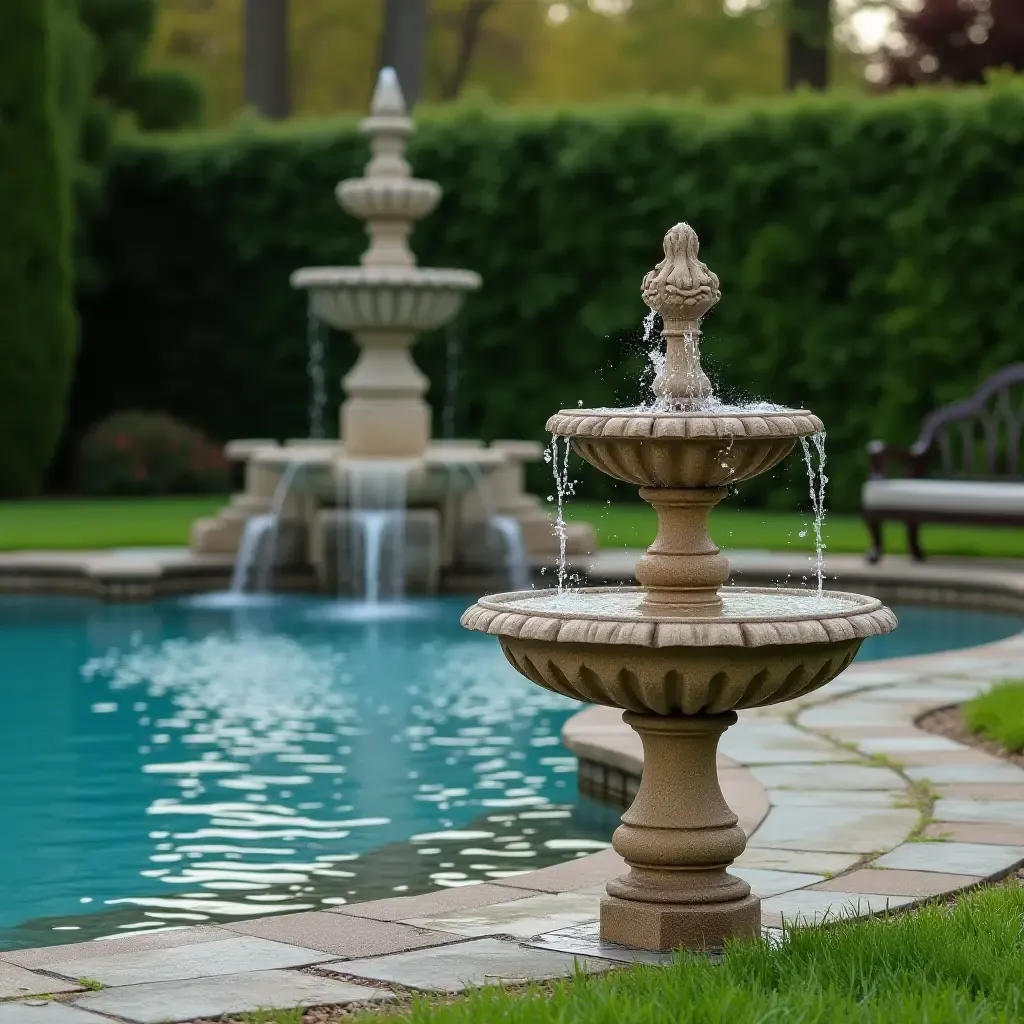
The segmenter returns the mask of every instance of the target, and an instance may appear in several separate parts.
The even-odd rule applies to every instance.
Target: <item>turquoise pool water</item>
[[[560,728],[579,705],[525,682],[508,666],[493,638],[466,632],[457,624],[465,599],[426,600],[412,604],[406,617],[367,622],[356,607],[300,597],[236,610],[195,599],[126,607],[72,599],[0,598],[0,676],[5,700],[0,732],[0,946],[21,946],[332,904],[499,878],[607,846],[616,815],[577,798],[574,760],[559,743]],[[998,640],[1022,628],[1014,616],[903,607],[899,631],[864,644],[861,661]]]

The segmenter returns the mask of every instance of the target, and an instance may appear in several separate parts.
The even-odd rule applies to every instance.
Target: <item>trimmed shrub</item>
[[[0,497],[24,496],[38,490],[60,436],[74,356],[75,320],[71,302],[69,184],[57,134],[57,82],[56,49],[50,0],[4,0],[0,5],[0,38],[4,55],[0,84]]]
[[[456,429],[461,436],[544,438],[544,420],[562,405],[634,403],[641,396],[640,281],[661,256],[661,236],[676,220],[690,220],[702,238],[701,255],[722,280],[723,299],[705,325],[704,362],[723,393],[810,407],[827,425],[831,507],[855,509],[866,468],[864,445],[874,437],[910,443],[925,413],[966,393],[997,368],[1024,356],[1024,84],[1005,79],[986,88],[877,97],[800,96],[767,104],[724,108],[667,106],[542,113],[464,110],[423,115],[409,151],[416,174],[437,179],[446,190],[438,210],[418,226],[413,240],[421,265],[468,267],[483,274],[483,289],[469,298],[460,320]],[[338,211],[332,193],[337,179],[361,173],[368,150],[353,121],[266,126],[168,139],[134,139],[118,148],[97,255],[107,269],[108,287],[85,304],[86,338],[75,401],[78,424],[135,401],[170,410],[216,436],[303,436],[307,426],[305,299],[287,285],[290,272],[304,265],[356,263],[367,243],[360,223]],[[798,507],[807,503],[801,459],[792,457],[769,479],[744,484],[740,498]],[[431,400],[439,414],[445,393],[447,339],[441,331],[418,341],[413,355],[432,381]],[[339,401],[338,378],[355,353],[346,340],[329,345],[330,402]],[[607,485],[588,470],[581,495]]]
[[[230,467],[222,451],[197,430],[165,414],[137,411],[129,411],[112,415],[91,429],[81,443],[78,461],[79,488],[83,493],[102,496],[225,493],[230,486]]]

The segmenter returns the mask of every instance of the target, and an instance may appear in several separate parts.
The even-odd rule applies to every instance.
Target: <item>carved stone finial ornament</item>
[[[667,409],[684,410],[698,407],[712,395],[712,387],[700,364],[699,345],[699,321],[721,298],[718,277],[698,259],[699,241],[696,232],[683,221],[666,232],[663,242],[665,257],[643,280],[642,295],[647,306],[661,315],[666,346],[665,364],[655,378],[653,389],[660,405]]]

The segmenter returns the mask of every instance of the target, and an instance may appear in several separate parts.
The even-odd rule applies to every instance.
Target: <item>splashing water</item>
[[[310,301],[307,317],[307,333],[308,355],[307,370],[310,381],[309,420],[309,436],[313,439],[321,439],[325,437],[324,418],[324,411],[327,401],[325,379],[324,356],[324,340],[321,322],[316,315]]]
[[[549,450],[545,454],[545,461],[551,463],[555,485],[555,495],[548,498],[557,502],[557,509],[554,530],[559,542],[559,553],[557,567],[557,587],[559,594],[565,591],[568,577],[567,562],[567,527],[564,517],[564,508],[567,497],[571,496],[574,490],[574,484],[569,480],[568,466],[571,443],[569,438],[563,438],[553,434]],[[564,454],[560,454],[559,441],[565,440]]]
[[[813,433],[809,439],[805,437],[800,438],[805,463],[807,470],[811,505],[814,516],[814,528],[816,551],[816,570],[817,589],[819,596],[823,591],[825,545],[822,533],[826,511],[825,497],[828,478],[825,472],[826,457],[825,444],[826,431]],[[814,464],[815,452],[817,456],[817,469]]]
[[[649,310],[643,321],[643,339],[642,343],[646,352],[646,363],[641,375],[641,385],[644,392],[648,393],[647,404],[652,408],[655,404],[655,397],[653,393],[653,381],[664,369],[666,357],[663,347],[661,332],[657,330],[657,314],[655,310]]]

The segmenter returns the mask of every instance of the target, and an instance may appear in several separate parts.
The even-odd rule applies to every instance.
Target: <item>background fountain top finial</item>
[[[665,257],[643,280],[642,291],[644,302],[661,315],[664,321],[699,321],[721,298],[718,277],[698,259],[699,241],[696,233],[689,224],[682,222],[672,227],[666,234],[663,241]]]
[[[397,73],[393,67],[384,67],[380,71],[371,104],[371,114],[376,117],[405,117],[408,112]]]

